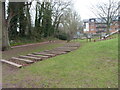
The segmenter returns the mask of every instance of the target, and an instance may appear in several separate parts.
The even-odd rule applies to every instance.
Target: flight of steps
[[[21,55],[18,57],[13,57],[8,60],[2,59],[0,60],[1,62],[9,65],[12,66],[19,68],[29,65],[36,62],[44,60],[49,58],[54,57],[58,55],[66,54],[67,53],[77,49],[80,45],[79,43],[69,43],[65,44],[63,47],[59,47],[51,50],[47,50],[40,52],[36,52],[29,54],[28,54],[24,56],[25,55]]]

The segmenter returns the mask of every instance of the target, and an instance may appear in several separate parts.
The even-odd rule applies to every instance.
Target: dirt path
[[[65,41],[57,40],[54,42],[45,42],[33,44],[19,45],[21,46],[11,47],[13,48],[7,51],[3,51],[2,54],[2,58],[5,59],[10,59],[12,57],[16,57],[20,55],[25,55],[31,53],[40,51],[53,48],[61,46],[66,43]],[[18,68],[14,68],[11,66],[4,64],[2,64],[2,75],[5,77],[9,77],[9,74],[14,74],[18,72],[20,70]]]
[[[4,59],[8,59],[14,56],[19,56],[20,54],[24,55],[29,53],[32,52],[36,51],[36,50],[40,49],[44,46],[50,45],[54,44],[52,45],[56,44],[60,44],[65,43],[65,41],[59,40],[55,40],[54,42],[50,42],[46,41],[48,42],[44,42],[33,44],[28,44],[24,45],[14,46],[9,50],[7,51],[3,51],[2,54],[2,58]]]
[[[16,48],[29,46],[40,45],[46,44],[50,42],[48,41],[44,42],[31,44],[19,45],[11,47],[12,48]]]
[[[34,53],[32,52],[38,49],[42,48],[41,51],[47,50],[51,49],[49,50],[53,50],[57,49],[58,51],[61,50],[65,50],[65,47],[68,51],[68,49],[71,51],[76,50],[79,46],[79,45],[77,42],[76,44],[72,42],[73,43],[67,43],[64,41],[56,40],[58,41],[52,42],[48,42],[33,44],[22,45],[18,47],[15,47],[8,51],[4,51],[3,53],[4,54],[2,55],[6,57],[2,57],[8,59],[11,57],[16,57],[17,54],[18,56],[24,53],[25,54]],[[2,65],[2,70],[3,82],[3,86],[6,87],[10,85],[8,85],[9,81],[7,82],[5,82],[6,79],[10,77],[8,76],[12,76],[10,75],[14,76],[20,73],[20,69],[6,64],[4,62]],[[14,87],[20,87],[18,83],[18,86],[14,85]],[[67,51],[65,52],[69,53]]]

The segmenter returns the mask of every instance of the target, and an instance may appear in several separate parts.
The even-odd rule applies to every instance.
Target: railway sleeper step
[[[39,57],[26,56],[21,55],[18,57],[28,59],[35,61],[41,61],[43,59]]]
[[[27,64],[29,63],[19,60],[15,60],[11,58],[12,59],[8,59],[8,61],[16,63],[22,65]]]
[[[43,59],[49,58],[51,56],[47,56],[39,55],[31,54],[27,54],[27,56],[36,57]]]
[[[56,48],[53,50],[58,51],[67,52],[71,52],[73,50],[66,49],[62,49]]]
[[[56,51],[52,50],[54,51],[44,51],[46,52],[54,54],[59,54],[57,55],[68,53],[66,52],[60,51]]]
[[[18,68],[21,68],[22,66],[22,65],[9,61],[2,59],[1,58],[1,62],[14,66]]]
[[[35,63],[33,61],[26,59],[20,58],[12,57],[13,60],[20,61],[28,63],[26,64]]]
[[[47,56],[51,56],[52,57],[57,55],[53,54],[52,54],[41,52],[37,53],[33,53],[36,55],[42,55]]]

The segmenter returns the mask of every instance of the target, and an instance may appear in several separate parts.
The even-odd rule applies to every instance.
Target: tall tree
[[[14,39],[17,37],[18,37],[18,35],[21,37],[25,36],[26,29],[26,25],[29,25],[29,28],[31,28],[31,26],[30,13],[26,14],[25,13],[25,6],[31,5],[31,3],[27,4],[29,3],[25,4],[24,2],[9,2],[8,9],[8,15],[6,20],[5,6],[6,8],[5,3],[4,1],[2,4],[2,18],[3,16],[2,20],[3,24],[2,23],[3,27],[2,25],[3,28],[2,33],[3,37],[2,35],[3,39],[2,37],[2,50],[5,50],[9,48],[10,47],[9,40]],[[17,30],[19,27],[19,33]],[[29,22],[28,20],[29,17]]]
[[[26,20],[27,25],[26,23],[26,28],[27,34],[26,32],[27,36],[31,36],[32,32],[31,28],[32,30],[31,21],[30,8],[31,8],[32,2],[28,3],[27,1],[26,4],[25,11],[27,22]]]
[[[103,19],[107,26],[107,33],[109,33],[110,26],[114,18],[115,20],[118,14],[118,9],[120,6],[118,6],[118,2],[117,2],[113,0],[109,0],[109,2],[107,3],[103,2],[105,3],[98,3],[95,7],[93,4],[91,8],[93,13],[98,17],[102,19]]]
[[[52,8],[53,12],[52,10],[53,16],[53,21],[54,33],[55,35],[58,31],[58,27],[60,23],[61,18],[63,15],[63,13],[69,9],[72,3],[71,4],[71,0],[64,1],[62,0],[57,0],[55,1],[53,0],[52,4]]]
[[[25,36],[26,24],[27,24],[25,18],[26,20],[25,15],[25,8],[24,10],[25,6],[24,8],[25,3],[23,2],[19,2],[17,14],[18,15],[18,19],[19,27],[18,25],[19,29],[19,35],[20,37],[24,37]]]
[[[10,23],[9,31],[10,41],[12,39],[16,39],[17,37],[21,37],[25,36],[26,24],[27,24],[26,21],[25,12],[24,7],[25,3],[23,2],[9,2],[8,13],[8,17],[12,10],[15,15],[11,20]],[[19,30],[19,31],[16,30],[20,29]]]
[[[40,38],[43,36],[44,32],[44,30],[42,26],[43,17],[44,15],[43,16],[44,6],[44,2],[37,2],[36,6],[36,10],[35,21],[35,28],[34,32],[36,35],[35,34],[36,38],[42,39]]]
[[[9,38],[10,40],[15,39],[18,34],[17,30],[18,24],[17,25],[18,19],[18,15],[16,15],[10,20],[9,29],[8,27],[9,31],[8,29],[9,33]],[[16,14],[18,12],[18,8],[14,8],[17,7],[14,5],[18,3],[10,2],[8,4],[8,14],[7,12],[8,16],[8,19],[12,11],[13,14]]]
[[[68,42],[72,39],[74,35],[76,35],[80,28],[81,24],[80,16],[74,11],[71,9],[67,10],[69,11],[64,12],[64,14],[61,20],[62,28],[61,26],[62,30],[64,30],[67,34],[68,35],[67,38]]]
[[[5,14],[5,2],[2,2],[2,49],[3,51],[8,49],[10,46],[9,42],[8,31],[9,23],[13,15],[13,13],[11,12],[8,19],[6,21]]]
[[[44,6],[43,11],[42,24],[42,29],[44,32],[44,37],[52,36],[51,35],[52,31],[51,33],[52,28],[51,30],[52,26],[52,18],[51,20],[52,16],[52,13],[51,6],[50,2],[43,2],[43,8]]]

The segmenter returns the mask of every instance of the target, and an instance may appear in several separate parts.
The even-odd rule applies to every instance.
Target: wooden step
[[[57,56],[55,54],[51,54],[45,53],[41,52],[43,53],[35,53],[33,54],[40,55],[51,56]]]
[[[73,50],[65,49],[61,49],[57,48],[53,50],[58,51],[69,52]]]
[[[27,56],[37,57],[44,58],[49,58],[51,56],[40,56],[32,54],[27,54]]]
[[[35,60],[40,61],[38,60],[42,60],[42,59],[37,57],[27,56],[20,55],[19,57],[24,58]]]
[[[44,53],[51,54],[59,55],[61,53],[57,53],[50,51],[44,51]]]
[[[27,63],[33,63],[33,61],[25,59],[13,57],[11,58],[15,60],[23,61]]]
[[[15,62],[6,61],[8,60],[1,59],[0,61],[4,63],[6,63],[13,66],[20,68],[22,67],[22,65],[14,63]]]
[[[48,52],[52,50],[50,50],[45,50],[45,52]]]
[[[54,54],[64,54],[68,52],[56,51],[46,51],[46,52]]]

